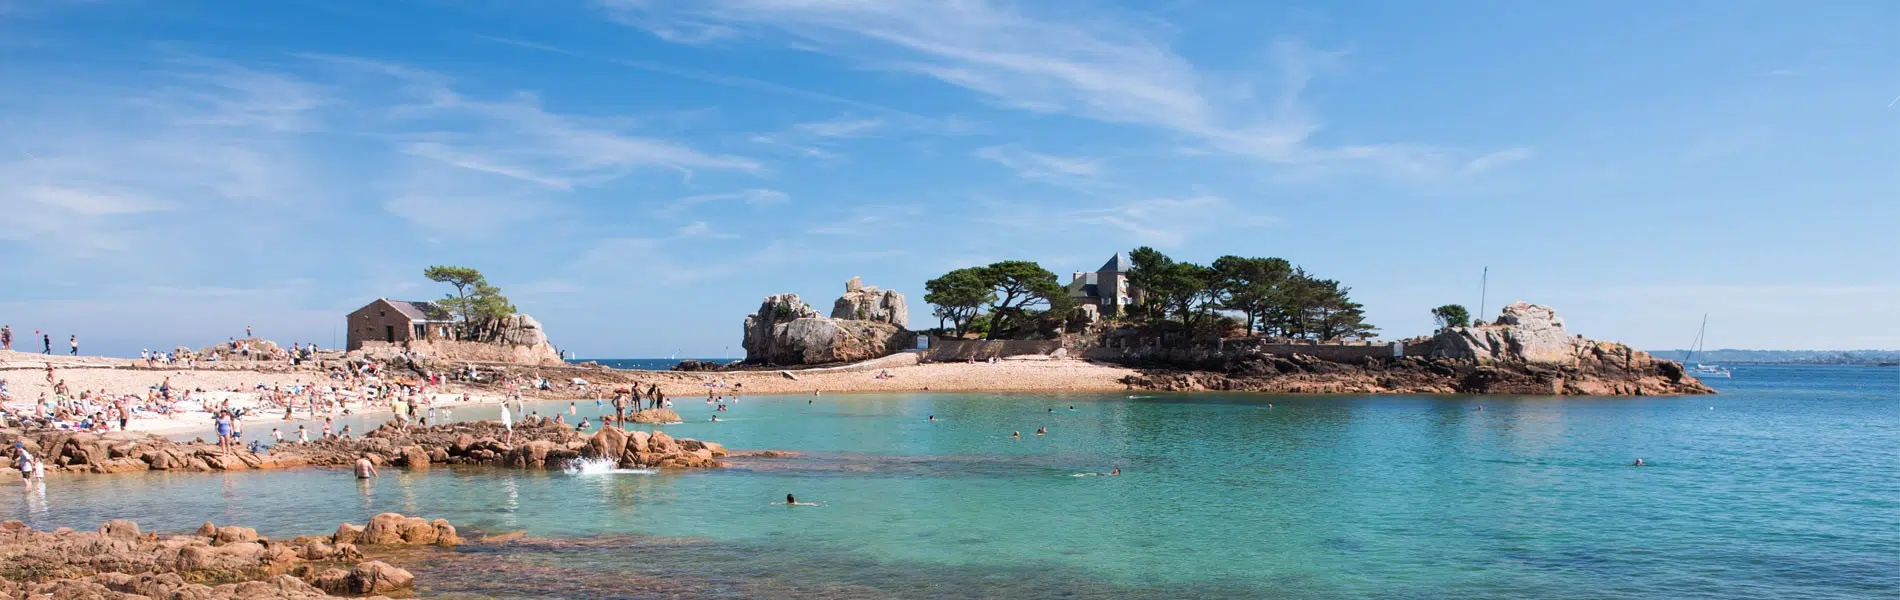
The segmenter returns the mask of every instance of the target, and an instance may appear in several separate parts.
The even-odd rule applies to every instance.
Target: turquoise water
[[[676,407],[689,422],[664,428],[673,435],[717,440],[733,448],[796,450],[799,457],[755,460],[713,473],[587,475],[464,469],[396,473],[361,487],[340,470],[59,477],[43,493],[5,498],[4,515],[40,526],[92,527],[110,517],[133,516],[149,528],[185,530],[207,520],[256,526],[268,534],[318,533],[384,510],[449,518],[467,531],[528,531],[535,540],[503,549],[475,548],[418,566],[426,597],[1084,597],[1860,598],[1900,596],[1900,368],[1742,366],[1715,397],[1605,398],[1361,396],[925,394],[749,397],[709,424],[710,407],[689,399]],[[457,409],[457,419],[493,417],[494,409]],[[775,506],[789,492],[819,507]],[[537,405],[544,414],[567,408],[560,402]],[[1119,468],[1122,476],[1074,476]],[[1640,456],[1653,466],[1626,466]]]

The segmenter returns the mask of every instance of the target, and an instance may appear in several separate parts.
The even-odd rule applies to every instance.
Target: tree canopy
[[[984,307],[996,300],[988,273],[984,267],[970,267],[955,270],[935,279],[927,281],[925,285],[926,290],[925,301],[936,307],[934,313],[940,320],[940,329],[947,320],[957,337],[962,337],[969,330],[972,323]]]
[[[1044,313],[1066,311],[1069,307],[1069,300],[1056,275],[1034,262],[1010,260],[994,263],[986,266],[958,269],[927,282],[925,300],[936,307],[934,313],[942,321],[950,321],[957,336],[978,328],[974,322],[981,315],[988,314],[981,328],[989,339],[1020,335],[1033,326],[1032,317],[1040,316],[1032,310],[1041,307]]]
[[[1336,281],[1317,278],[1283,259],[1224,256],[1209,266],[1177,261],[1154,249],[1142,246],[1130,252],[1129,282],[1141,291],[1142,299],[1135,316],[1156,324],[1175,323],[1198,335],[1221,322],[1214,318],[1221,310],[1242,313],[1245,332],[1317,340],[1363,339],[1372,336],[1378,329],[1364,322],[1363,306],[1350,300],[1350,289]]]
[[[1466,308],[1458,304],[1447,304],[1430,310],[1432,315],[1440,330],[1450,327],[1464,326],[1473,320]]]
[[[426,268],[423,276],[432,281],[450,284],[456,290],[437,302],[462,321],[462,338],[470,340],[491,340],[500,334],[499,327],[501,320],[516,312],[516,308],[501,292],[499,288],[488,283],[483,275],[475,268],[437,265]]]

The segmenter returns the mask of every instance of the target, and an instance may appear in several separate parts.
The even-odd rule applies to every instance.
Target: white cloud
[[[793,125],[794,129],[818,136],[825,137],[853,137],[863,135],[882,128],[885,124],[884,120],[874,118],[870,119],[851,119],[804,123]]]
[[[609,13],[623,19],[717,23],[757,36],[788,35],[790,45],[839,56],[876,68],[913,73],[976,92],[997,105],[1031,112],[1070,115],[1104,122],[1147,127],[1171,133],[1213,150],[1304,170],[1370,169],[1405,179],[1427,179],[1456,175],[1464,161],[1451,158],[1459,152],[1416,143],[1318,144],[1313,139],[1324,125],[1300,99],[1314,74],[1339,60],[1338,54],[1313,51],[1296,42],[1280,41],[1271,48],[1280,76],[1270,101],[1262,103],[1230,73],[1207,72],[1173,51],[1167,31],[1150,20],[1118,18],[1111,14],[1040,16],[1030,11],[1055,12],[1072,6],[1044,4],[1009,5],[985,1],[894,0],[877,2],[812,2],[808,0],[716,0],[708,2],[639,1],[609,3]]]
[[[827,236],[859,236],[890,233],[894,228],[908,224],[910,220],[922,214],[923,208],[916,206],[876,205],[863,205],[849,208],[850,213],[854,215],[842,220],[834,220],[825,225],[807,229],[808,234]]]
[[[782,204],[790,201],[790,196],[782,191],[764,188],[749,188],[737,192],[695,195],[678,199],[659,208],[657,212],[662,215],[676,215],[687,211],[698,205],[706,203],[737,200],[752,206],[766,206]]]
[[[195,234],[232,224],[234,211],[270,211],[323,203],[326,186],[304,155],[303,136],[322,127],[316,112],[331,103],[327,90],[292,77],[217,61],[184,58],[162,60],[150,71],[106,81],[80,83],[59,75],[19,70],[14,85],[0,89],[0,115],[31,115],[30,119],[0,117],[0,213],[7,214],[8,226],[0,229],[0,240],[24,241],[58,239],[59,244],[22,246],[23,252],[56,247],[54,258],[83,257],[129,249],[161,239],[169,245],[209,242],[212,238]],[[195,218],[162,219],[157,216],[190,211]]]
[[[1196,235],[1216,231],[1245,231],[1241,228],[1269,226],[1278,222],[1276,218],[1252,214],[1240,209],[1223,197],[1202,195],[1184,198],[1156,198],[1134,201],[1108,208],[1069,211],[1058,218],[1064,221],[1110,227],[1125,231],[1134,239],[1143,243],[1164,246],[1182,245]]]
[[[1507,165],[1528,160],[1533,157],[1534,152],[1531,148],[1519,147],[1498,151],[1468,161],[1461,171],[1464,176],[1474,176],[1486,173]]]
[[[1101,174],[1101,160],[1092,158],[1052,155],[1028,151],[1016,146],[991,146],[978,149],[974,153],[977,157],[997,163],[1015,171],[1021,178],[1033,180],[1056,180],[1073,182],[1093,178]]]
[[[622,177],[637,168],[669,168],[690,176],[694,169],[757,171],[762,165],[748,158],[705,153],[679,142],[618,132],[602,119],[585,119],[545,111],[537,97],[522,92],[510,100],[490,101],[470,99],[444,86],[430,90],[427,103],[400,107],[396,115],[424,123],[439,119],[454,120],[458,126],[451,132],[431,127],[411,134],[410,151],[460,167],[512,177],[559,189],[580,185],[596,185]]]

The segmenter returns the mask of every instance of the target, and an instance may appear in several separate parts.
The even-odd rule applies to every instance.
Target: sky
[[[1223,255],[1278,256],[1347,285],[1386,339],[1430,333],[1430,307],[1455,302],[1490,315],[1514,299],[1553,306],[1574,332],[1652,349],[1687,347],[1706,313],[1709,348],[1900,348],[1900,5],[1890,1],[1581,3],[858,0],[274,1],[0,0],[0,319],[20,334],[78,335],[86,353],[131,355],[146,347],[205,346],[254,328],[260,337],[341,347],[345,313],[378,297],[426,301],[449,291],[420,275],[431,264],[475,266],[577,356],[740,356],[741,321],[768,295],[794,291],[826,313],[850,276],[908,295],[913,327],[934,327],[922,282],[952,269],[1008,259],[1036,260],[1063,279],[1143,244],[1196,263]]]

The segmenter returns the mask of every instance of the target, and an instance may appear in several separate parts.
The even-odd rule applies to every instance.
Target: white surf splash
[[[653,474],[658,472],[654,469],[628,469],[618,468],[616,461],[605,459],[583,459],[571,460],[563,469],[566,474],[571,475],[638,474]]]

